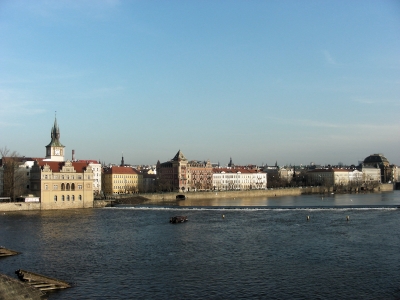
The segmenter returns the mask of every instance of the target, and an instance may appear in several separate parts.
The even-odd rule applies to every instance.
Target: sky
[[[188,160],[208,160],[225,165],[232,159],[235,164],[299,165],[316,164],[355,164],[374,153],[383,153],[392,164],[400,164],[400,1],[368,0],[309,0],[230,1],[200,0],[183,1],[63,0],[0,0],[0,146],[30,157],[45,157],[45,145],[50,143],[50,133],[56,116],[68,160],[74,148],[76,159],[94,159],[106,163],[120,163],[122,154],[126,163],[137,165],[168,161],[181,149]]]

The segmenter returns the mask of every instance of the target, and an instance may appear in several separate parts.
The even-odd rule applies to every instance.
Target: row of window
[[[70,175],[72,176],[66,175],[62,175],[61,174],[60,179],[70,179],[74,180],[75,179],[75,175]],[[43,175],[44,177],[44,179],[59,179],[59,175],[52,175],[54,176],[48,175]],[[78,175],[76,176],[78,180],[81,180],[82,179],[82,175]],[[90,175],[88,175],[87,178],[90,179]]]
[[[68,195],[62,195],[61,197],[61,201],[75,201],[75,195],[70,195],[72,196]],[[58,197],[56,194],[54,197],[54,201],[56,202],[58,201]],[[78,195],[78,200],[81,201],[82,201],[82,195]]]
[[[74,183],[70,184],[69,183],[65,184],[63,182],[61,185],[61,190],[64,191],[64,190],[71,191],[75,191],[75,185]],[[53,190],[58,190],[58,184],[54,184],[53,186]],[[78,190],[82,190],[83,186],[80,184],[77,185],[78,189]],[[49,190],[49,185],[47,184],[45,184],[44,187],[45,190]]]

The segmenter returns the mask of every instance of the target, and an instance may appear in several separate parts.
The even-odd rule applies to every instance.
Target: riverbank
[[[227,199],[242,198],[267,197],[299,196],[309,194],[330,194],[333,192],[332,188],[322,187],[305,187],[281,188],[262,190],[230,191],[218,191],[196,192],[187,192],[183,193],[169,192],[171,193],[137,194],[117,195],[111,199],[101,200],[95,200],[93,208],[100,208],[113,205],[114,204],[133,205],[148,204],[166,204],[176,202],[176,196],[184,194],[187,199],[214,199],[223,198]],[[0,203],[0,211],[22,211],[41,210],[40,203],[10,202],[12,203]],[[372,192],[386,192],[393,191],[393,184],[381,184]]]
[[[228,199],[247,198],[266,197],[270,198],[288,196],[297,196],[311,194],[329,194],[333,193],[332,190],[326,187],[296,187],[294,188],[282,188],[262,190],[230,191],[218,191],[196,192],[192,192],[178,193],[174,192],[166,193],[162,193],[130,195],[119,195],[111,200],[99,200],[95,201],[95,207],[99,208],[116,204],[123,205],[157,204],[164,205],[172,203],[176,203],[176,195],[184,195],[188,199],[194,200],[203,199]],[[389,184],[381,184],[374,192],[384,192],[393,191],[393,185]]]

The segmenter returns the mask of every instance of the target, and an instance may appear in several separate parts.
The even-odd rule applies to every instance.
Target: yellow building
[[[143,175],[136,170],[130,167],[117,166],[113,166],[105,170],[103,174],[104,182],[103,189],[106,195],[118,194],[131,193],[136,193],[142,190],[143,182]]]
[[[87,163],[66,161],[67,162],[41,161],[42,162],[35,161],[34,165],[32,166],[30,184],[32,194],[37,197],[40,197],[41,209],[58,209],[81,208],[88,208],[93,207],[93,170]]]
[[[30,171],[30,193],[40,198],[40,209],[58,209],[81,208],[86,208],[93,207],[93,186],[94,174],[92,168],[88,162],[78,162],[64,161],[64,147],[60,141],[60,132],[56,118],[54,124],[51,130],[51,141],[46,147],[46,159],[36,159]]]

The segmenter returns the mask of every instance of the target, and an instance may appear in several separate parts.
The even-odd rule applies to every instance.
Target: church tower
[[[44,160],[57,161],[64,161],[64,150],[65,146],[62,145],[59,140],[60,136],[60,131],[58,126],[56,116],[55,119],[54,124],[51,130],[51,142],[46,147],[46,159]]]

